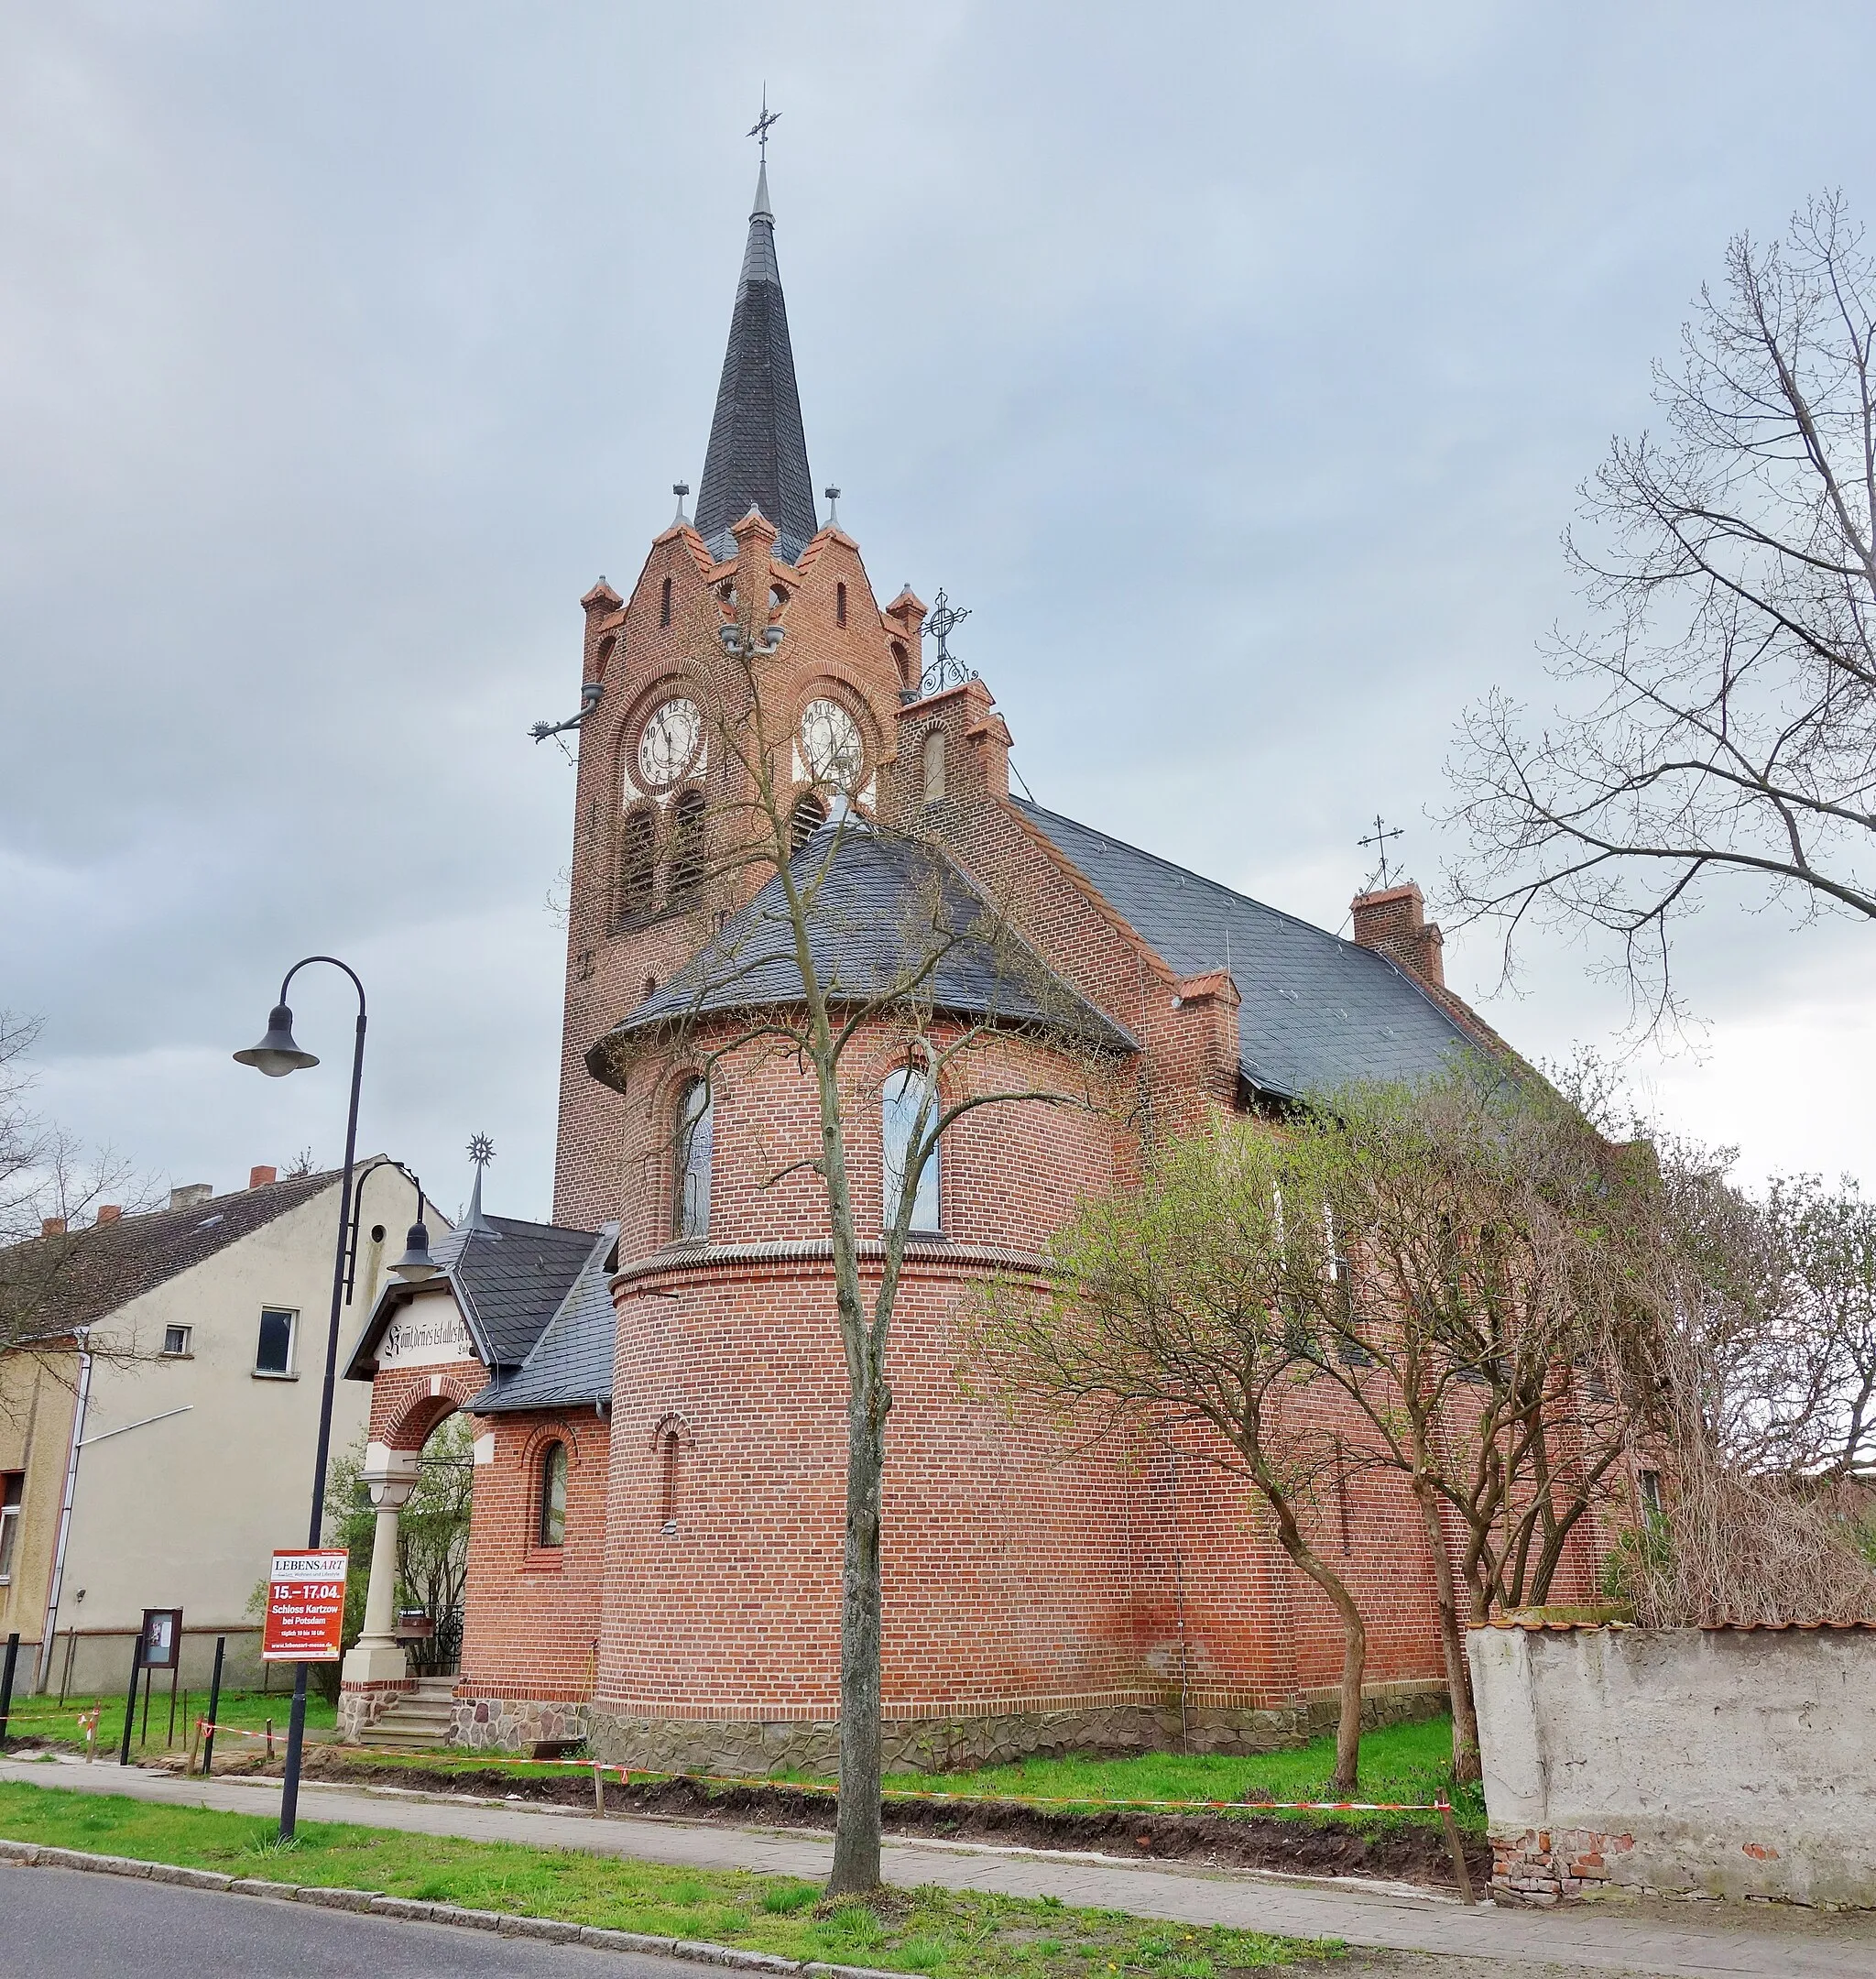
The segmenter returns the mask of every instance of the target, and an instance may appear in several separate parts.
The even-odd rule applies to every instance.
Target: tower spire
[[[784,561],[796,562],[818,527],[776,248],[766,169],[767,133],[780,115],[767,111],[765,89],[762,114],[751,132],[761,147],[758,182],[703,476],[699,485],[694,525],[714,556],[734,555],[731,528],[754,505],[779,531],[776,552]]]

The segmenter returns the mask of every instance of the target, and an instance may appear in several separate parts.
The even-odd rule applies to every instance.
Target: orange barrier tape
[[[977,1805],[987,1804],[1126,1810],[1231,1811],[1407,1811],[1452,1812],[1449,1801],[1427,1803],[1318,1802],[1119,1799],[1096,1797],[1044,1797],[1001,1794],[971,1795],[887,1786],[883,1798]],[[684,1779],[708,1786],[733,1786],[838,1797],[838,1785],[764,1777],[644,1771],[593,1760],[562,1758],[534,1761],[503,1755],[464,1753],[478,1765],[543,1766],[566,1766],[608,1774],[616,1773],[624,1785]]]

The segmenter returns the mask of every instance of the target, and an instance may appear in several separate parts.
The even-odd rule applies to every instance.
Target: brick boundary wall
[[[1546,1907],[1617,1889],[1632,1894],[1788,1902],[1818,1908],[1876,1908],[1876,1623],[1672,1627],[1529,1623],[1471,1627],[1467,1645],[1478,1705],[1496,1893],[1504,1900]]]

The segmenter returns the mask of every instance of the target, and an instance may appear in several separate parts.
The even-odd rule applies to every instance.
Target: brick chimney
[[[1386,955],[1421,980],[1435,988],[1444,989],[1443,935],[1437,924],[1425,922],[1423,895],[1415,882],[1410,881],[1356,897],[1351,904],[1354,942]]]
[[[121,1205],[110,1204],[100,1204],[96,1209],[95,1218],[96,1224],[102,1225],[118,1220],[122,1214]]]
[[[49,1237],[67,1233],[67,1219],[62,1217],[47,1217],[42,1219],[42,1237]]]
[[[251,1167],[248,1186],[250,1190],[271,1185],[278,1179],[277,1167],[269,1165],[256,1165]]]

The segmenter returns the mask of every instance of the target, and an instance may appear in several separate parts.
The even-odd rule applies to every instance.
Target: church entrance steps
[[[454,1678],[420,1679],[413,1689],[402,1694],[365,1729],[356,1743],[369,1747],[420,1751],[443,1747],[448,1744],[454,1707]]]

